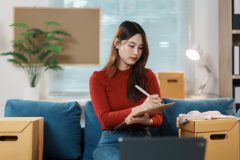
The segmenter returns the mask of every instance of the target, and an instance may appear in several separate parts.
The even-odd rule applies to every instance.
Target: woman
[[[92,102],[103,131],[98,145],[93,154],[94,159],[100,160],[112,160],[119,159],[119,149],[118,140],[120,137],[151,136],[147,127],[161,126],[162,121],[162,112],[153,116],[149,116],[146,112],[144,115],[137,117],[132,116],[136,113],[144,108],[158,105],[161,100],[160,97],[160,89],[156,78],[153,72],[149,69],[145,68],[149,54],[147,38],[143,29],[137,22],[125,21],[121,23],[113,40],[111,50],[111,54],[108,62],[104,68],[100,71],[97,71],[93,73],[90,79],[90,93]],[[135,85],[139,85],[151,95],[147,97],[135,88]],[[126,127],[116,129],[117,126],[125,121]]]

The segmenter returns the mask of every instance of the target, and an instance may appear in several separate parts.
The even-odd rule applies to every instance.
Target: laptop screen
[[[120,160],[174,160],[204,160],[205,149],[206,145],[206,140],[202,138],[186,138],[170,137],[168,138],[129,138],[121,139],[119,140],[120,146]]]

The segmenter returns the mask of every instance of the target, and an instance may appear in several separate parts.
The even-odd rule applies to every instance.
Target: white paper
[[[240,0],[234,0],[234,14],[240,14]]]
[[[239,65],[239,46],[234,46],[234,75],[239,75],[240,72],[239,71],[240,66]]]
[[[235,87],[235,103],[240,103],[240,87]]]

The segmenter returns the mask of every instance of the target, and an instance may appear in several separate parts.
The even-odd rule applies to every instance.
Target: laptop
[[[119,139],[120,149],[120,160],[204,160],[205,151],[206,145],[206,140],[202,138],[186,138],[170,137],[168,138],[131,138]]]

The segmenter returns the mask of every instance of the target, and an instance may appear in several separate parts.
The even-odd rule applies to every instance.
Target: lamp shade
[[[189,59],[194,60],[199,60],[200,58],[200,54],[198,50],[196,49],[187,49],[186,51],[186,55]]]
[[[186,54],[187,57],[191,60],[195,61],[200,60],[200,61],[202,65],[205,69],[207,73],[206,78],[205,76],[205,81],[204,79],[202,83],[198,88],[198,94],[202,94],[205,87],[206,87],[209,77],[212,72],[211,70],[203,60],[201,56],[202,56],[202,53],[200,48],[199,50],[199,45],[194,45],[193,48],[191,48],[187,49],[185,54]]]

